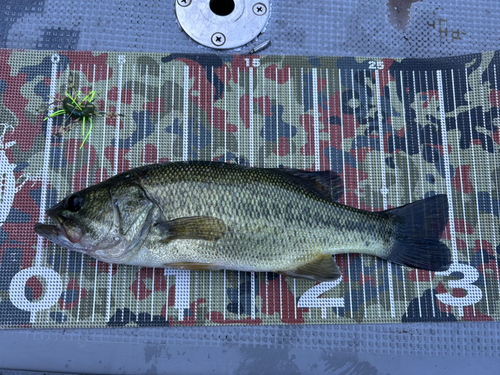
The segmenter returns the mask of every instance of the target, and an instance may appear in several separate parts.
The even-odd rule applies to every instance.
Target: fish
[[[318,282],[335,280],[342,276],[333,255],[344,253],[357,253],[378,257],[397,264],[434,271],[445,271],[451,263],[450,249],[440,239],[448,221],[448,200],[446,194],[439,194],[400,207],[378,212],[366,211],[338,203],[343,190],[341,176],[331,171],[307,171],[283,168],[257,168],[231,163],[200,161],[162,163],[142,166],[114,176],[100,183],[69,195],[45,212],[54,224],[36,224],[34,229],[37,234],[58,245],[90,256],[107,263],[192,270],[223,270],[273,272],[288,276],[313,280]]]

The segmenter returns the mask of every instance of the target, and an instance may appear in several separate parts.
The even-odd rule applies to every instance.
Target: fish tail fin
[[[415,268],[425,269],[432,271],[443,271],[448,269],[451,262],[451,254],[449,248],[439,240],[448,220],[448,200],[446,194],[437,195],[397,208],[385,211],[388,214],[393,225],[392,246],[390,246],[388,253],[384,258],[392,262]]]

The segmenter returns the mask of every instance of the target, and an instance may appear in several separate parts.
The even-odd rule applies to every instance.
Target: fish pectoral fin
[[[185,217],[172,220],[159,222],[155,224],[156,228],[164,235],[164,241],[169,241],[177,239],[197,239],[211,241],[215,241],[221,238],[225,235],[227,228],[223,220],[217,218],[206,216],[197,216],[193,217]]]
[[[167,268],[171,268],[183,270],[206,270],[215,271],[223,269],[223,267],[217,264],[213,263],[207,263],[185,262],[178,262],[176,263],[171,263],[165,264],[163,265]]]
[[[340,270],[335,262],[334,258],[329,254],[319,256],[312,261],[301,266],[293,270],[288,271],[284,272],[285,275],[299,278],[303,278],[312,280],[320,282],[327,281],[332,281],[337,279],[342,276]]]

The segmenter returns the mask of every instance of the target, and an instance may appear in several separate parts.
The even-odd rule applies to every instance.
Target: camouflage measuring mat
[[[0,326],[5,327],[71,327],[252,324],[293,324],[500,320],[500,274],[498,256],[500,249],[500,138],[499,123],[500,89],[500,52],[436,59],[390,59],[281,56],[241,56],[0,50],[0,165],[2,172],[0,215]],[[110,265],[60,248],[36,236],[33,224],[45,221],[44,211],[69,193],[94,184],[117,173],[148,163],[194,159],[224,161],[262,167],[285,167],[312,170],[333,170],[341,175],[344,191],[339,201],[354,207],[377,211],[399,206],[442,192],[449,196],[450,220],[442,239],[452,251],[453,263],[447,272],[418,271],[357,254],[335,256],[343,278],[318,284],[268,273],[185,271]],[[57,135],[65,121],[64,115],[49,117],[40,109],[65,96],[70,80],[80,99],[95,90],[94,102],[102,113],[114,113],[120,116],[93,116],[93,129],[83,145],[82,124],[76,122],[61,136]]]

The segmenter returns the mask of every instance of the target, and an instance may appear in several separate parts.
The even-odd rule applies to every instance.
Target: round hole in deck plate
[[[210,0],[210,8],[212,12],[219,16],[226,16],[230,14],[231,14],[235,7],[234,1],[232,0]]]

